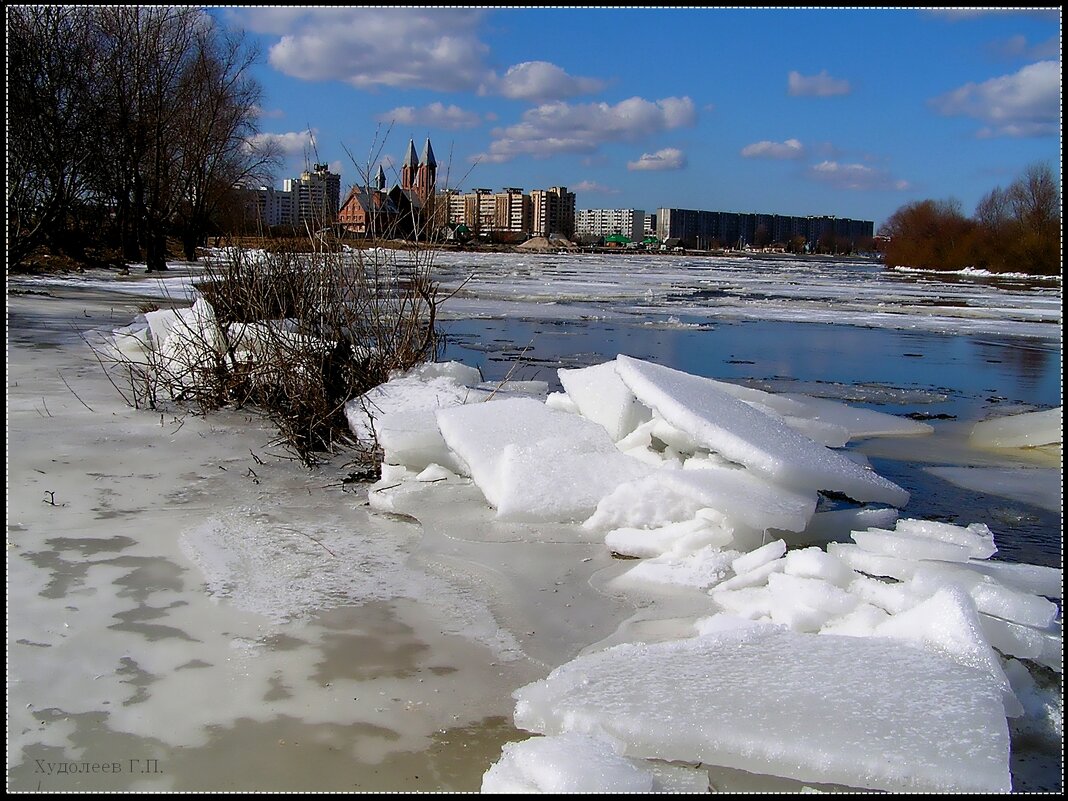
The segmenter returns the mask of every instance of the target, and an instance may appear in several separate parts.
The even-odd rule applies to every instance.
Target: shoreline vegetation
[[[879,231],[888,238],[883,251],[887,267],[924,268],[954,272],[968,268],[985,270],[993,273],[1018,272],[1040,275],[1057,275],[1062,270],[1060,195],[1052,170],[1046,164],[1032,164],[1007,188],[997,187],[980,200],[972,218],[964,217],[956,200],[926,200],[909,203],[897,210]]]

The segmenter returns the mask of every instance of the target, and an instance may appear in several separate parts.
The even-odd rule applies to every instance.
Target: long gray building
[[[659,208],[656,215],[656,233],[659,240],[678,239],[686,248],[709,249],[718,247],[733,248],[744,246],[761,247],[775,243],[785,244],[798,237],[804,237],[807,247],[814,248],[822,241],[830,238],[855,244],[874,236],[874,222],[829,216],[809,216],[805,217],[750,213],[738,213],[668,208]]]

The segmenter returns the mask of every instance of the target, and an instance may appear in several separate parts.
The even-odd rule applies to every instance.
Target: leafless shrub
[[[255,408],[278,426],[281,437],[307,465],[313,464],[318,453],[335,451],[339,446],[361,447],[350,435],[344,404],[388,379],[391,371],[404,370],[437,356],[439,337],[436,325],[438,290],[431,274],[432,251],[426,248],[405,251],[374,248],[298,253],[286,250],[256,251],[235,248],[209,259],[203,279],[196,286],[202,298],[189,309],[172,310],[158,327],[169,332],[152,342],[144,326],[118,330],[101,358],[128,403],[136,408],[157,409],[167,401],[202,413],[225,407]]]
[[[364,461],[376,463],[377,443],[356,442],[349,429],[344,404],[389,379],[390,375],[437,357],[441,343],[437,326],[437,309],[442,300],[433,276],[434,240],[440,221],[431,213],[412,214],[352,245],[339,240],[333,229],[336,209],[307,225],[307,238],[297,243],[281,240],[263,248],[229,247],[208,254],[203,278],[195,285],[200,297],[192,308],[159,313],[147,310],[161,341],[150,341],[143,328],[118,330],[103,358],[128,403],[138,408],[156,408],[162,403],[175,403],[204,412],[226,407],[256,409],[278,426],[281,438],[306,465],[314,464],[317,454],[352,447]],[[401,229],[407,241],[399,248],[394,240]]]

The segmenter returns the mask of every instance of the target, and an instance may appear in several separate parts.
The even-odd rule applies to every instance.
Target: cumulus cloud
[[[782,160],[803,158],[806,154],[805,148],[798,139],[789,139],[782,143],[765,140],[748,145],[741,150],[741,155],[746,158],[764,158]]]
[[[376,122],[393,122],[403,125],[413,125],[456,130],[477,127],[482,121],[478,114],[466,111],[455,105],[445,105],[440,102],[435,102],[421,108],[406,106],[398,107],[375,117]]]
[[[598,194],[619,194],[620,190],[603,185],[596,182],[587,180],[580,182],[572,188],[577,192],[586,192]]]
[[[862,191],[881,190],[903,191],[911,188],[908,181],[893,178],[887,171],[856,163],[846,164],[828,160],[808,168],[807,175],[810,179],[841,189]]]
[[[573,105],[563,102],[546,103],[526,111],[516,125],[493,129],[493,139],[488,152],[476,156],[473,160],[501,164],[522,154],[542,158],[564,153],[593,154],[603,143],[615,141],[637,141],[666,130],[693,125],[697,119],[693,101],[688,97],[671,97],[653,101],[632,97],[614,105],[599,103]]]
[[[282,8],[245,8],[239,13],[242,24],[256,32],[280,37],[268,50],[270,65],[291,77],[318,81],[339,80],[365,90],[379,87],[420,88],[443,91],[469,90],[476,88],[487,71],[482,61],[489,49],[476,35],[483,10],[464,8],[286,7]]]
[[[600,91],[605,85],[603,81],[591,78],[571,76],[561,68],[549,62],[541,61],[531,61],[517,64],[509,68],[502,78],[492,72],[479,89],[479,93],[485,95],[494,94],[513,99],[517,99],[540,103]]]
[[[791,71],[788,76],[788,93],[793,96],[829,96],[849,94],[852,89],[848,80],[832,78],[825,69],[816,75],[810,76],[804,76],[796,71]]]
[[[930,100],[930,106],[942,115],[972,117],[987,124],[976,133],[980,137],[1000,137],[1055,136],[1059,132],[1061,71],[1059,62],[1049,60],[1031,64],[1012,74],[991,79],[981,83],[970,83]]]
[[[665,148],[653,153],[645,153],[636,161],[627,162],[627,169],[634,171],[645,171],[678,170],[686,166],[687,161],[684,153],[676,148]]]
[[[303,131],[282,133],[259,133],[249,138],[248,143],[253,149],[262,150],[269,146],[285,156],[300,155],[315,148],[316,142],[316,129],[308,129]]]

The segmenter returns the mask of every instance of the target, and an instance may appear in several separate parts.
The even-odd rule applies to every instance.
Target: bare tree
[[[181,195],[176,210],[176,222],[187,261],[197,260],[196,248],[225,204],[239,202],[234,191],[235,186],[265,181],[279,162],[279,151],[271,140],[259,145],[253,144],[262,92],[259,84],[251,78],[250,71],[259,56],[257,49],[246,46],[243,35],[219,31],[213,21],[205,16],[203,27],[198,31],[195,57],[183,79],[183,90],[190,100],[185,110],[184,136],[180,144],[181,172]]]
[[[60,6],[13,6],[8,9],[8,156],[7,211],[8,255],[10,264],[20,262],[47,239],[57,246],[67,246],[68,214],[87,190],[88,171],[100,133],[93,88],[98,56],[91,17],[86,9]]]

